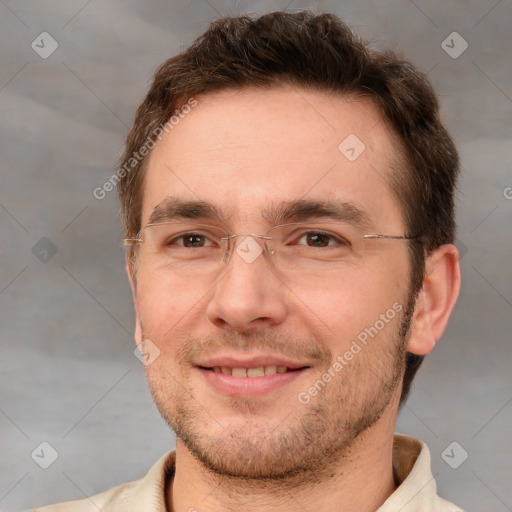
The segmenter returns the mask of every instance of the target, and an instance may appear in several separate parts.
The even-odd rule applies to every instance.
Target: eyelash
[[[300,239],[306,236],[311,235],[320,235],[329,237],[330,239],[335,241],[338,245],[346,245],[346,246],[350,245],[347,240],[344,239],[344,238],[329,232],[321,231],[309,231],[302,233],[299,238]],[[332,246],[329,243],[328,246]]]
[[[293,237],[293,240],[300,240],[305,237],[313,235],[320,235],[329,237],[332,240],[338,245],[342,245],[349,246],[350,244],[347,240],[339,236],[329,232],[321,231],[310,230],[308,231],[304,231],[297,235]],[[207,240],[211,240],[208,235],[198,232],[187,232],[181,234],[166,242],[167,246],[171,245],[175,245],[184,246],[184,240],[188,237],[198,236],[203,237]],[[331,247],[333,244],[328,243],[327,247]],[[182,241],[182,243],[177,244],[178,239]],[[294,245],[307,245],[297,243]]]

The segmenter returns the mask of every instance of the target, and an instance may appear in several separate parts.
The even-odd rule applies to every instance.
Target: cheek
[[[191,286],[177,286],[162,274],[149,278],[141,274],[138,279],[136,304],[138,313],[143,330],[145,336],[160,341],[164,341],[168,338],[174,338],[190,331],[190,321],[197,321],[197,316],[201,307],[201,298],[205,295]]]
[[[171,277],[171,273],[164,269],[154,270],[140,270],[138,277],[138,297],[140,304],[149,305],[156,310],[169,311],[169,307],[177,311],[189,309],[199,302],[207,290],[193,275],[185,277],[181,276]]]
[[[366,329],[370,329],[377,322],[378,331],[384,334],[397,325],[396,308],[405,308],[405,300],[407,296],[407,281],[403,276],[403,272],[390,268],[378,269],[374,266],[356,270],[339,279],[333,279],[330,284],[322,287],[311,287],[306,294],[306,290],[293,290],[297,298],[295,311],[302,321],[309,318],[309,330],[335,354],[343,350]],[[385,315],[385,325],[381,329],[381,315]]]

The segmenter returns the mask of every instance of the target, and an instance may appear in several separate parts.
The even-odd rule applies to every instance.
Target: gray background
[[[187,45],[219,14],[305,8],[337,13],[377,46],[393,46],[429,74],[441,100],[443,117],[460,149],[464,172],[457,195],[459,231],[463,278],[462,292],[448,330],[418,375],[411,398],[400,413],[398,430],[421,438],[430,446],[440,494],[469,511],[512,511],[510,422],[512,410],[511,361],[511,311],[512,297],[511,252],[512,174],[511,127],[512,93],[510,52],[512,8],[511,0],[467,1],[294,2],[144,1],[4,1],[0,1],[0,162],[3,182],[0,191],[1,250],[0,283],[1,330],[2,334],[0,424],[1,437],[0,510],[12,511],[57,501],[80,498],[143,475],[162,453],[174,447],[174,437],[159,415],[147,390],[142,365],[133,355],[131,295],[124,274],[116,192],[99,201],[91,193],[111,175],[136,108],[142,100],[155,67]],[[44,471],[30,455],[45,440],[59,453],[56,461]],[[44,60],[30,46],[46,30],[60,45],[53,54]],[[456,30],[470,46],[462,55],[453,59],[442,47],[442,42]],[[440,455],[451,442],[457,441],[450,463],[460,463],[466,450],[470,457],[455,470]],[[49,461],[49,449],[33,456],[39,462]],[[456,52],[462,41],[448,42]]]

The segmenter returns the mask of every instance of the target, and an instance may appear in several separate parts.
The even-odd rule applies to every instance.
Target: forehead
[[[401,221],[400,208],[388,184],[391,166],[396,148],[392,137],[377,109],[370,100],[360,97],[337,95],[285,86],[268,90],[249,88],[212,93],[197,97],[197,104],[153,149],[144,181],[142,224],[146,223],[154,209],[169,196],[198,200],[213,204],[228,217],[247,222],[261,222],[261,212],[266,206],[301,199],[339,201],[354,203],[380,223],[399,225]]]

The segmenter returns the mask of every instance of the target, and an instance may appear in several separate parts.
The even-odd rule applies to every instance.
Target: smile
[[[311,369],[309,366],[293,368],[281,365],[247,366],[215,366],[208,367],[198,366],[196,368],[209,388],[216,393],[224,396],[245,398],[254,397],[260,397],[277,390],[281,390],[303,375]]]
[[[268,366],[263,366],[247,368],[243,367],[239,367],[215,366],[211,368],[205,368],[206,370],[210,370],[216,373],[221,373],[225,375],[230,375],[236,377],[247,377],[254,378],[272,375],[279,373],[285,373],[293,370],[285,366],[280,366],[270,365]]]

